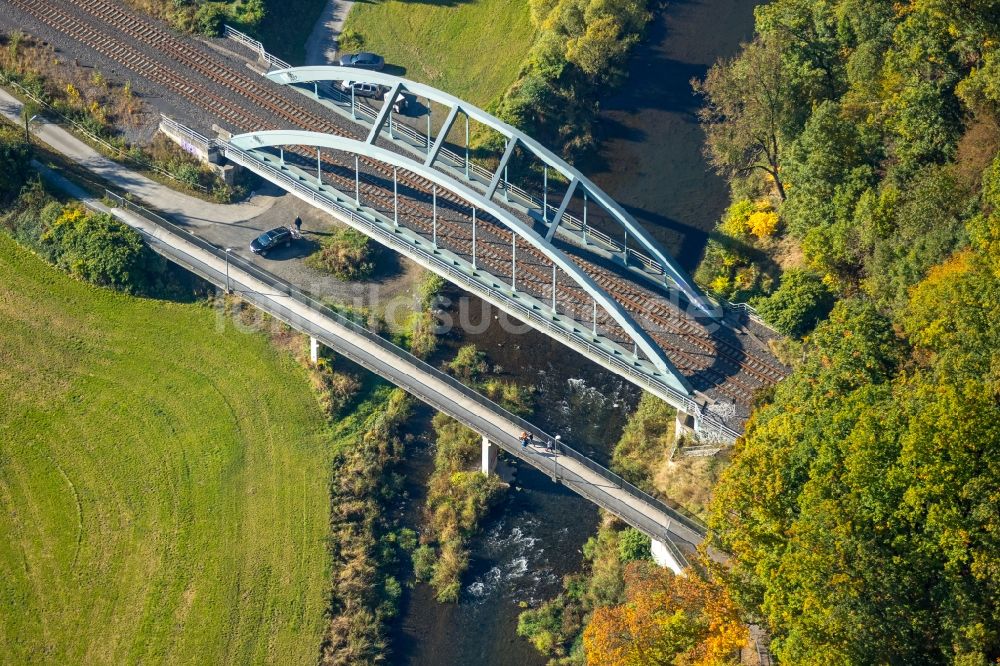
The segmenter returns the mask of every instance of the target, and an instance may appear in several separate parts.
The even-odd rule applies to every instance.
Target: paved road
[[[338,39],[342,31],[344,23],[354,3],[352,0],[328,0],[321,16],[315,25],[306,43],[306,65],[319,65],[336,64],[339,46]]]
[[[256,195],[244,203],[228,205],[211,203],[176,191],[105,157],[62,127],[40,119],[31,124],[31,133],[58,152],[110,182],[114,182],[160,211],[187,224],[221,223],[230,224],[241,222],[257,216],[266,211],[276,202],[276,196],[266,195]],[[23,103],[5,90],[0,89],[0,114],[16,124],[23,124],[21,112]]]

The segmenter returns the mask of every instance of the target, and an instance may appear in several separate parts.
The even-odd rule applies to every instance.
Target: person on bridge
[[[523,431],[522,432],[519,438],[521,443],[521,448],[523,449],[527,448],[529,441],[529,436],[527,432]]]

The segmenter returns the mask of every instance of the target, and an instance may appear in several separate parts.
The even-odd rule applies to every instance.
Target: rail
[[[555,441],[553,436],[486,398],[451,376],[433,367],[410,353],[339,313],[295,287],[252,263],[230,253],[227,258],[229,262],[270,287],[347,328],[408,364],[416,367],[459,392],[465,397],[514,424],[524,431],[533,433],[540,441]],[[595,462],[561,441],[558,445],[560,453],[579,462],[642,502],[652,506],[677,523],[700,535],[707,533],[705,526],[639,489],[617,474]],[[228,253],[138,204],[110,191],[106,191],[106,198],[118,206],[133,212],[219,258],[226,261]],[[616,513],[610,506],[604,506]]]

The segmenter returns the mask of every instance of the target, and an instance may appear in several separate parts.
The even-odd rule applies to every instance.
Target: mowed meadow
[[[384,0],[377,2],[358,2],[352,7],[345,24],[345,30],[354,32],[362,36],[364,49],[384,55],[390,72],[396,73],[392,66],[405,70],[404,77],[431,85],[482,107],[500,96],[516,79],[522,63],[534,41],[536,30],[532,24],[527,0],[493,0],[410,2],[403,0]]]
[[[0,235],[0,572],[0,663],[117,664],[121,663],[300,664],[317,660],[328,593],[329,459],[327,425],[302,368],[261,336],[218,327],[216,314],[209,307],[133,298],[74,281]]]

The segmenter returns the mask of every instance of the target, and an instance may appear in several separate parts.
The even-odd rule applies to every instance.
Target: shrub
[[[433,547],[425,544],[418,547],[413,551],[412,560],[415,579],[422,582],[427,582],[431,580],[434,572],[434,566],[436,562],[436,554]]]
[[[833,306],[836,297],[818,275],[809,271],[798,269],[791,269],[784,274],[780,287],[768,297],[755,300],[754,304],[761,316],[778,330],[787,335],[800,337],[811,331],[817,323],[828,315]]]
[[[363,49],[365,42],[363,35],[353,29],[347,29],[342,31],[338,38],[338,51],[342,52],[351,51],[359,51]]]
[[[490,378],[480,384],[479,388],[482,393],[491,400],[498,403],[506,409],[518,415],[525,416],[533,412],[533,390],[529,387],[522,386],[511,381],[497,378]]]
[[[196,31],[204,35],[212,37],[217,36],[221,33],[222,24],[226,17],[226,12],[219,4],[213,3],[209,3],[199,7],[194,16],[194,27]]]
[[[68,206],[41,239],[43,243],[52,246],[55,262],[73,275],[100,286],[111,287],[134,293],[146,293],[152,285],[152,274],[162,272],[163,264],[145,245],[137,232],[107,214],[88,214],[82,207]]]
[[[307,258],[306,262],[310,267],[327,272],[342,280],[363,280],[369,278],[374,273],[376,248],[366,235],[352,229],[345,228],[336,230],[323,240],[321,248]]]
[[[418,285],[418,295],[421,307],[424,309],[429,309],[433,306],[440,293],[447,283],[442,277],[434,273],[428,272]]]
[[[409,349],[412,354],[422,359],[426,359],[437,348],[437,320],[432,312],[422,311],[413,314],[410,320],[409,343]]]
[[[325,359],[321,359],[312,373],[313,381],[320,397],[320,404],[326,414],[331,417],[336,416],[344,407],[359,391],[361,386],[359,381],[355,376],[333,370]]]
[[[758,211],[751,214],[747,221],[747,226],[750,232],[759,239],[767,238],[773,235],[778,226],[779,218],[778,213],[771,211]]]
[[[458,351],[455,357],[447,366],[449,371],[455,376],[467,382],[476,381],[487,369],[486,354],[478,350],[474,344],[469,344],[461,347]]]
[[[723,220],[720,226],[720,230],[726,234],[737,238],[741,238],[746,236],[750,230],[748,223],[749,218],[756,211],[753,202],[748,199],[743,199],[734,202],[727,210]]]
[[[31,172],[30,167],[31,150],[29,144],[25,143],[21,132],[9,127],[2,127],[0,131],[0,203],[5,203],[14,199],[27,182]]]
[[[630,527],[621,532],[618,539],[619,553],[619,558],[622,564],[626,564],[633,561],[651,559],[651,538],[638,530]]]

